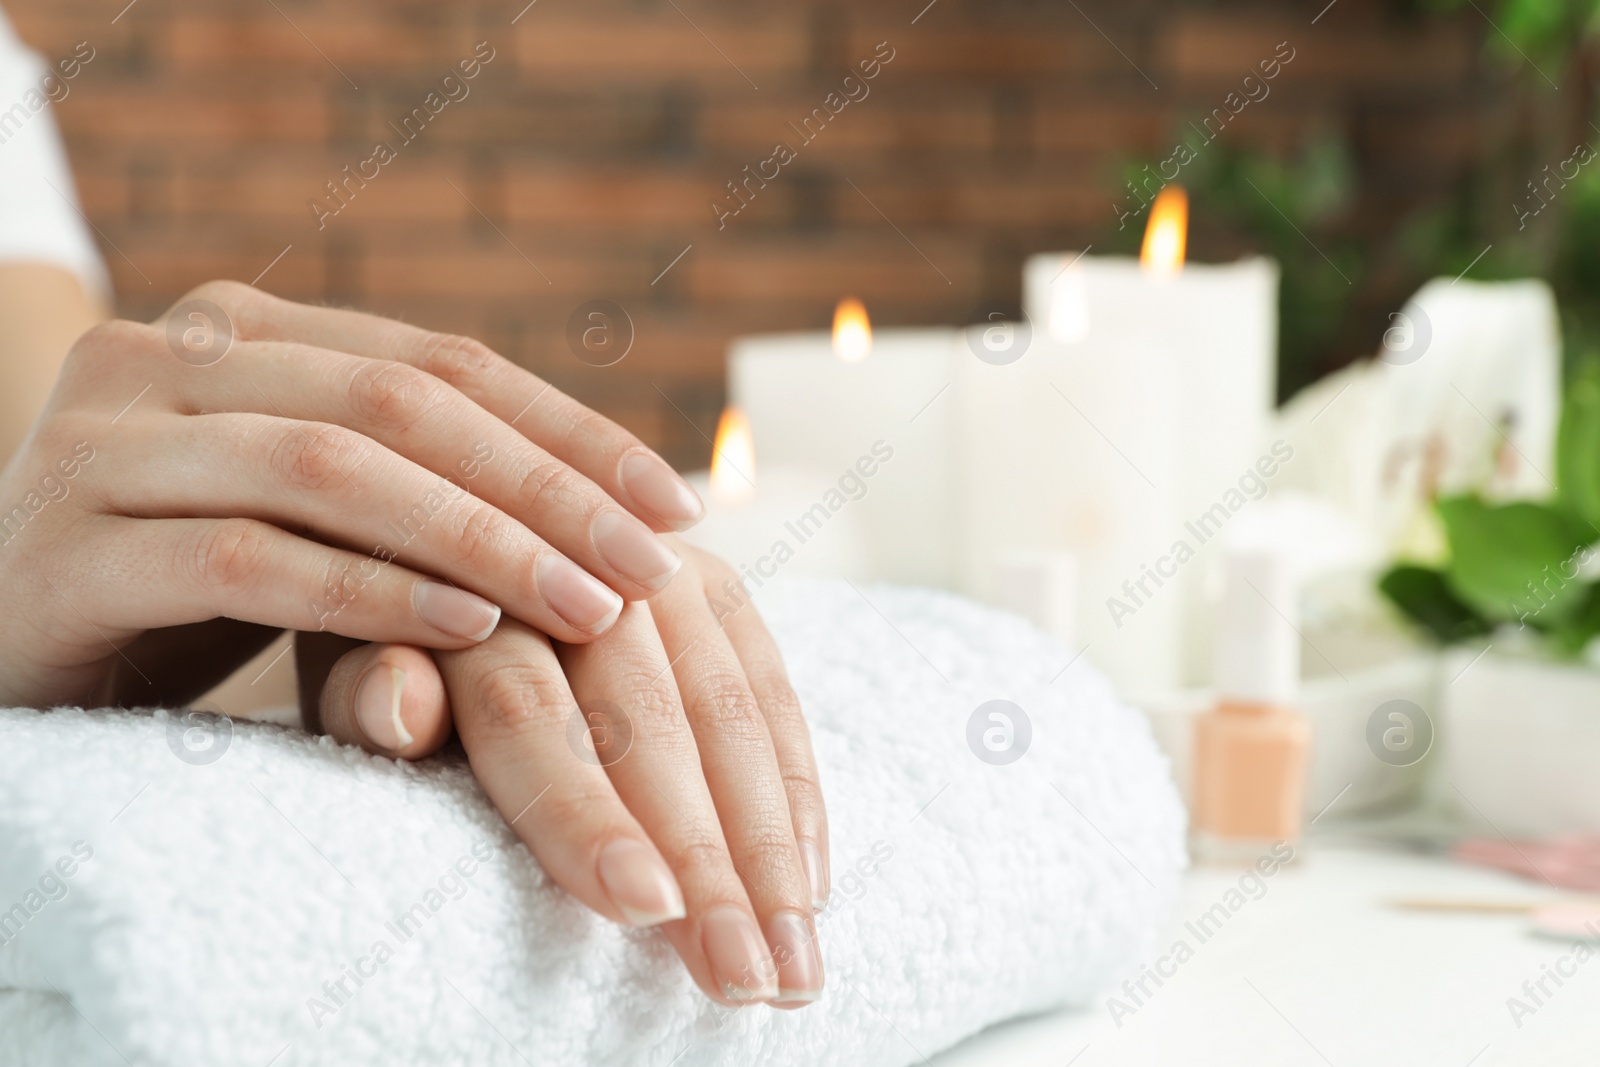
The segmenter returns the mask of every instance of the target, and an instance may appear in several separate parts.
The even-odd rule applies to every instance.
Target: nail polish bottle
[[[1301,833],[1311,731],[1309,720],[1295,706],[1299,669],[1299,636],[1295,624],[1295,590],[1286,558],[1269,550],[1254,549],[1233,551],[1224,558],[1224,587],[1216,638],[1214,685],[1217,704],[1195,721],[1191,842],[1198,859],[1254,858],[1280,841],[1293,843]]]

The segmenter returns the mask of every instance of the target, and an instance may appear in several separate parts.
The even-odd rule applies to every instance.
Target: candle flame
[[[838,357],[847,362],[857,362],[865,358],[870,353],[872,345],[872,333],[869,319],[864,305],[857,298],[847,297],[839,301],[835,312],[832,337],[833,348]]]
[[[748,419],[740,408],[729,405],[721,414],[714,442],[709,479],[709,487],[712,494],[720,499],[734,499],[747,496],[754,492],[755,464],[753,436]]]
[[[1147,273],[1160,276],[1170,275],[1178,272],[1185,262],[1186,238],[1188,219],[1188,199],[1183,187],[1169,184],[1161,190],[1152,205],[1140,257],[1141,266]]]

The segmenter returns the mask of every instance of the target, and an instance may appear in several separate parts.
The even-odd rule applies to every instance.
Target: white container
[[[1474,648],[1449,652],[1441,673],[1441,741],[1445,781],[1440,792],[1454,803],[1465,824],[1488,836],[1536,837],[1570,833],[1600,833],[1600,671],[1592,667],[1496,654]]]
[[[1368,727],[1376,711],[1393,701],[1408,701],[1436,721],[1439,656],[1434,652],[1414,652],[1381,664],[1344,669],[1344,677],[1329,672],[1304,679],[1297,702],[1313,723],[1312,757],[1307,788],[1308,819],[1326,810],[1328,819],[1397,810],[1420,800],[1429,770],[1440,759],[1437,743],[1410,763],[1398,766],[1379,759],[1373,750]]]

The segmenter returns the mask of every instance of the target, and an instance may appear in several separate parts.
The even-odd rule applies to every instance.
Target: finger
[[[500,616],[500,609],[484,599],[391,563],[305,540],[269,524],[246,518],[149,520],[102,516],[80,523],[71,567],[55,577],[39,576],[82,617],[108,632],[137,631],[225,617],[284,629],[325,630],[354,638],[457,649],[482,640]]]
[[[184,399],[192,409],[247,412],[349,428],[480,497],[535,532],[576,563],[628,599],[643,599],[661,588],[682,565],[678,555],[644,523],[616,505],[599,486],[436,377],[399,361],[366,358],[293,343],[236,343],[218,373],[183,377]],[[518,614],[538,626],[540,620]]]
[[[315,307],[285,301],[236,282],[210,283],[190,295],[212,299],[230,311],[238,337],[247,339],[293,341],[369,357],[403,362],[436,376],[589,478],[610,496],[657,530],[684,529],[701,519],[705,508],[694,490],[638,438],[473,339],[429,331],[392,320],[347,310]]]
[[[715,999],[732,1004],[777,998],[779,991],[774,963],[760,924],[733,862],[666,656],[647,602],[627,605],[613,630],[591,644],[558,646],[557,652],[579,706],[604,728],[605,743],[595,747],[619,795],[664,855],[683,891],[689,921],[671,925],[665,932],[698,984]]]
[[[823,983],[821,958],[815,938],[810,895],[802,869],[794,825],[775,747],[763,714],[737,656],[709,606],[697,571],[686,567],[687,580],[674,580],[650,603],[696,741],[705,777],[715,801],[732,858],[762,923],[779,970],[780,1006],[797,1006],[819,997]]]
[[[327,635],[300,634],[296,643],[296,666],[302,692],[315,700],[317,726],[338,742],[356,745],[376,754],[416,761],[435,752],[450,738],[451,721],[443,682],[433,658],[425,651],[406,645],[358,643]]]
[[[831,889],[827,819],[808,727],[779,651],[732,567],[717,557],[691,546],[679,545],[679,551],[690,554],[702,578],[705,595],[710,602],[728,606],[731,611],[720,612],[722,628],[737,657],[765,719],[785,787],[803,869],[813,909],[819,911],[826,907]]]
[[[508,616],[490,641],[469,650],[439,654],[437,661],[448,692],[456,728],[483,789],[552,879],[601,915],[634,926],[654,926],[684,918],[684,900],[676,879],[642,827],[624,805],[598,761],[580,758],[568,735],[577,707],[547,638]]]
[[[505,513],[348,428],[254,414],[229,413],[134,422],[124,433],[143,437],[133,443],[144,460],[99,487],[109,506],[126,514],[152,518],[245,516],[315,533],[320,538],[353,549],[369,549],[375,559],[393,559],[495,600],[520,617],[568,640],[585,641],[612,624],[622,599]],[[469,635],[483,639],[494,620],[477,619]]]

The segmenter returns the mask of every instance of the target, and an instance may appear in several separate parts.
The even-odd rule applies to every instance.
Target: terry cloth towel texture
[[[939,592],[819,582],[764,589],[757,602],[781,646],[809,718],[830,815],[833,898],[817,919],[828,980],[822,1000],[800,1011],[719,1008],[697,991],[659,934],[625,929],[591,914],[550,881],[484,798],[460,758],[401,765],[280,726],[164,712],[0,710],[0,1064],[271,1067],[365,1064],[903,1067],[1005,1018],[1090,1001],[1142,955],[1175,900],[1184,861],[1184,813],[1143,716],[1118,701],[1100,674],[1021,620]]]

